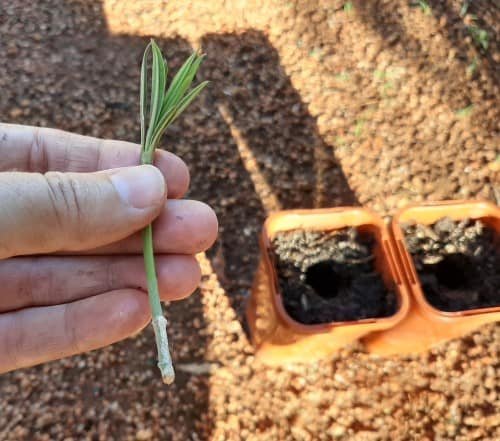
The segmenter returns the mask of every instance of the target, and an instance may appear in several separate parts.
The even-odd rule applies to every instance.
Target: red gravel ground
[[[452,440],[500,440],[499,350],[500,328],[496,323],[418,356],[387,359],[368,356],[360,345],[352,345],[321,364],[268,368],[256,361],[243,328],[243,308],[258,258],[257,234],[268,211],[285,208],[363,204],[385,215],[412,201],[481,197],[494,200],[500,196],[499,102],[499,42],[500,8],[495,1],[428,1],[412,7],[408,1],[222,1],[195,0],[182,2],[55,0],[28,2],[2,0],[0,4],[0,110],[2,121],[56,127],[90,135],[139,141],[138,108],[139,66],[148,35],[156,37],[175,71],[192,48],[201,45],[208,55],[200,76],[213,81],[209,89],[171,130],[164,145],[184,158],[190,166],[193,180],[190,197],[210,202],[220,216],[220,239],[212,251],[200,257],[204,276],[198,295],[167,307],[178,377],[174,387],[162,387],[157,375],[152,334],[149,330],[134,338],[103,350],[0,376],[0,440]],[[486,30],[488,47],[470,35],[471,25]],[[464,3],[472,3],[462,15]]]

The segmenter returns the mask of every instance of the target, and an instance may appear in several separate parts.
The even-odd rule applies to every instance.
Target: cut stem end
[[[167,321],[161,314],[153,317],[152,321],[158,352],[158,367],[161,373],[163,382],[166,384],[172,384],[175,378],[175,374],[169,350],[167,331],[166,332]]]

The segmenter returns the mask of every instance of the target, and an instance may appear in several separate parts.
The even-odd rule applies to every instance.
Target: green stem
[[[152,316],[163,315],[159,294],[154,252],[153,239],[152,224],[150,224],[142,230],[143,250],[145,268],[147,279],[148,296],[152,314]],[[141,157],[141,164],[153,165],[152,149],[143,146]]]
[[[158,355],[158,366],[161,372],[162,378],[165,383],[169,384],[174,381],[175,375],[169,349],[167,331],[166,333],[167,321],[164,317],[160,298],[156,270],[154,250],[152,224],[150,224],[144,228],[142,232],[144,261],[147,280],[148,295],[152,316],[152,324],[154,331]],[[152,149],[144,149],[141,158],[141,164],[152,164],[153,158]]]
[[[150,307],[151,307],[152,316],[163,315],[163,312],[160,300],[157,277],[156,273],[154,251],[153,244],[152,225],[150,224],[142,230],[143,248],[144,260],[147,279],[147,284]]]

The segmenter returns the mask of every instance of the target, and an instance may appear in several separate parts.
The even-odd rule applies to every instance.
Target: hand
[[[102,140],[49,129],[0,124],[0,372],[7,371],[99,348],[135,334],[149,322],[150,316],[145,277],[140,230],[156,218],[154,229],[157,269],[162,300],[174,300],[188,296],[197,286],[200,279],[200,270],[194,255],[211,246],[217,235],[217,220],[213,211],[203,203],[187,200],[178,200],[188,189],[189,175],[186,166],[176,155],[158,150],[155,160],[156,166],[139,166],[140,146],[126,142]]]

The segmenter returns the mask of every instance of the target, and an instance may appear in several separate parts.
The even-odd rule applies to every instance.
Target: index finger
[[[102,139],[80,135],[54,129],[0,123],[0,172],[13,170],[44,173],[49,171],[70,172],[90,172],[136,165],[140,164],[140,146],[130,142]],[[181,198],[187,190],[189,183],[189,174],[186,164],[177,156],[167,151],[157,150],[155,157],[155,164],[162,172],[166,179],[169,198]]]

